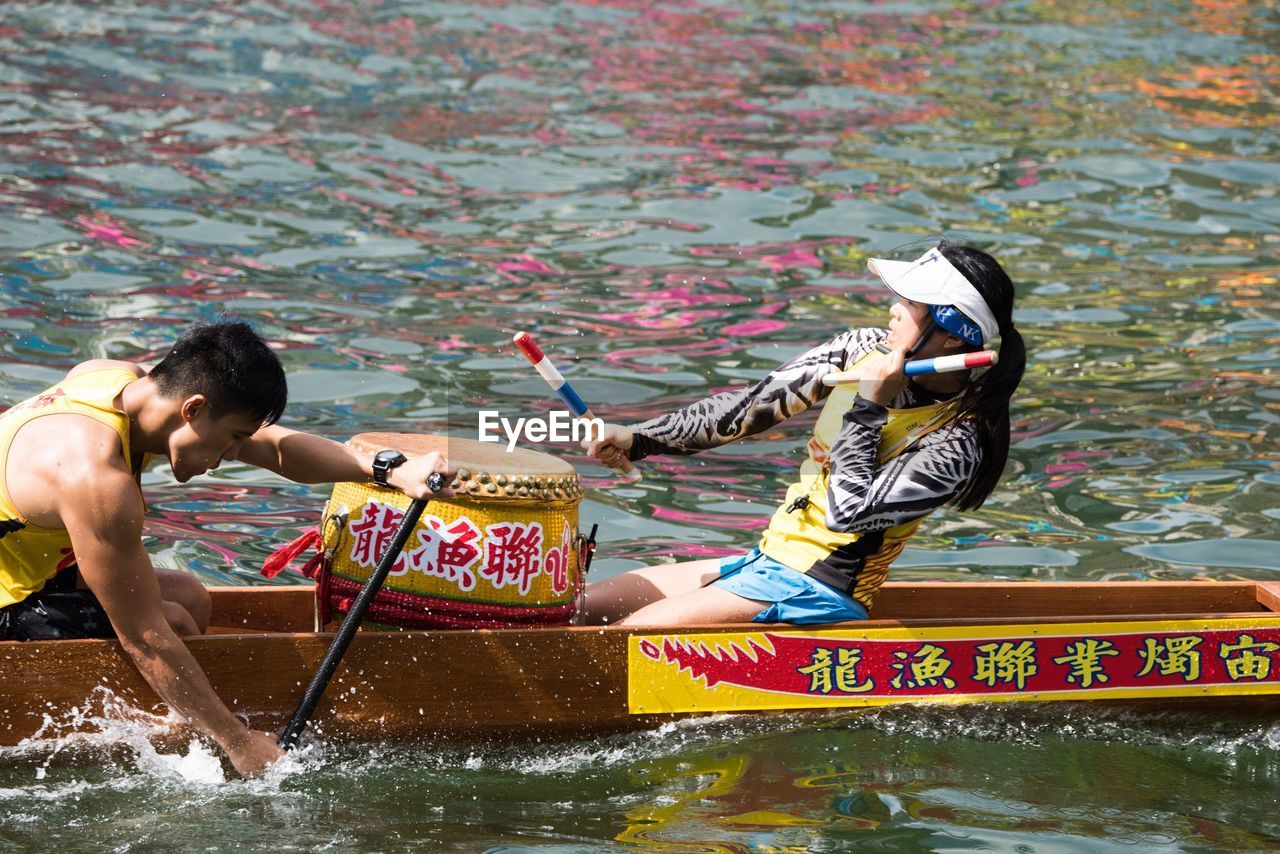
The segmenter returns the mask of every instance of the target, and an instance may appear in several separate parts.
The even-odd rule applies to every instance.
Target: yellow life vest
[[[828,455],[843,423],[844,414],[855,404],[857,384],[837,385],[828,398],[815,425],[800,472],[799,480],[788,489],[784,502],[774,514],[758,546],[764,554],[793,569],[810,574],[838,588],[868,608],[887,574],[889,565],[897,558],[922,521],[923,516],[874,534],[832,532],[826,525],[829,470]],[[888,419],[881,431],[876,464],[882,466],[928,433],[948,422],[953,410],[947,401],[920,407],[888,410]],[[861,368],[882,357],[879,352],[872,352],[858,361],[853,369]],[[843,567],[837,558],[854,553],[856,558]],[[865,549],[853,547],[861,541]]]
[[[74,564],[75,559],[69,534],[65,529],[44,528],[29,523],[15,507],[9,493],[5,476],[12,442],[19,429],[35,419],[50,415],[73,413],[89,417],[114,429],[121,439],[124,461],[130,463],[129,418],[113,404],[122,389],[137,378],[132,371],[113,367],[90,371],[65,379],[38,395],[21,402],[0,415],[0,607],[20,602],[39,590],[60,570]],[[143,458],[143,466],[150,461],[152,454]]]

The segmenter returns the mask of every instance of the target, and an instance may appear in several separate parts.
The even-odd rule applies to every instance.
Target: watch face
[[[376,484],[384,487],[388,485],[387,476],[389,470],[405,462],[407,458],[403,453],[393,450],[384,450],[377,453],[374,457],[373,466],[373,479]]]

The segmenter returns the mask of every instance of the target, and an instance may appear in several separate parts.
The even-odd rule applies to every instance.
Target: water
[[[1032,354],[1005,481],[980,512],[935,514],[894,568],[896,579],[1277,579],[1278,278],[1277,21],[1273,8],[1225,0],[1100,3],[345,3],[6,4],[0,11],[0,404],[21,400],[85,357],[152,358],[190,322],[233,311],[275,341],[292,378],[288,423],[340,439],[365,430],[455,430],[482,405],[526,415],[549,404],[509,342],[514,330],[530,330],[606,419],[636,421],[744,382],[846,326],[881,324],[888,302],[864,269],[867,256],[909,257],[944,234],[994,251],[1019,284],[1018,320]],[[147,724],[132,721],[103,742],[10,750],[0,761],[0,841],[19,847],[181,848],[192,844],[388,850],[419,841],[466,850],[626,850],[634,842],[680,850],[1254,849],[1275,845],[1280,744],[1270,721],[1001,709],[875,713],[783,728],[734,719],[605,741],[484,753],[427,746],[331,745],[267,781],[221,783],[197,746],[143,747]],[[631,487],[569,453],[590,487],[582,519],[602,525],[597,576],[681,555],[719,555],[750,547],[799,460],[807,418],[758,438],[696,457],[647,460],[644,483]],[[313,523],[326,491],[227,465],[197,483],[180,487],[162,466],[148,474],[148,547],[157,563],[189,569],[209,583],[254,583],[265,554]]]

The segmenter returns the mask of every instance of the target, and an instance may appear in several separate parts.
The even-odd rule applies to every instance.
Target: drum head
[[[446,456],[454,468],[467,468],[494,473],[553,476],[572,476],[576,472],[570,464],[546,453],[520,448],[508,452],[504,442],[484,443],[474,440],[429,434],[385,433],[363,433],[353,437],[346,443],[366,453],[374,454],[383,449],[398,450],[411,457],[437,452]]]
[[[437,452],[443,454],[459,475],[452,485],[454,489],[473,498],[485,500],[579,500],[582,493],[580,481],[571,464],[547,453],[519,448],[507,452],[505,443],[484,443],[474,440],[429,434],[385,433],[362,433],[348,440],[348,445],[371,455],[385,449],[398,450],[411,457]]]

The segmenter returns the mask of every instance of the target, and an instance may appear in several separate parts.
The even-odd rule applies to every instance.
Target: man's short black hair
[[[181,398],[200,393],[208,399],[212,417],[219,418],[231,411],[261,418],[264,424],[273,424],[282,416],[287,400],[287,386],[284,370],[277,356],[249,324],[239,321],[213,323],[199,323],[184,332],[161,362],[149,374],[162,395],[169,398]]]

